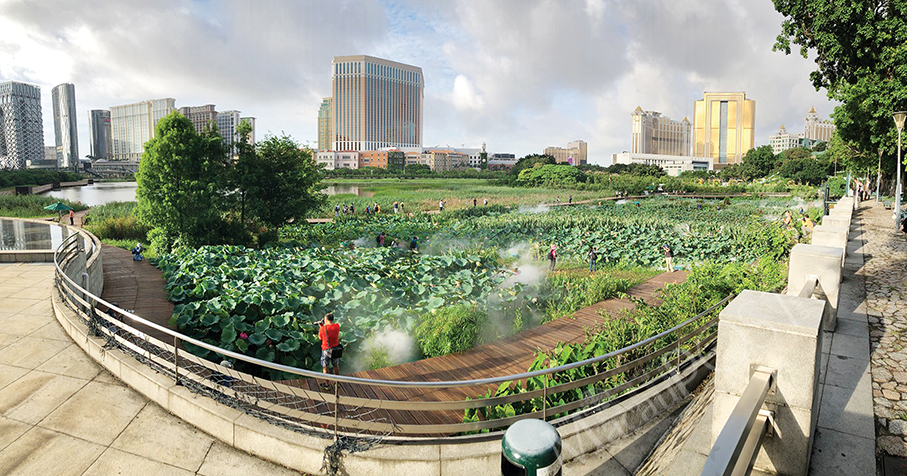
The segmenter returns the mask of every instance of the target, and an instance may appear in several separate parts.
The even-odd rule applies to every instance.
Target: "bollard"
[[[507,429],[502,439],[501,472],[502,476],[561,476],[562,472],[561,450],[562,446],[561,438],[556,429],[550,424],[541,420],[533,419],[527,419],[516,422]]]

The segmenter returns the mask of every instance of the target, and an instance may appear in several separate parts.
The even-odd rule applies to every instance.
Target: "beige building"
[[[340,152],[330,151],[319,151],[315,153],[316,163],[323,165],[327,171],[341,168],[358,169],[360,160],[358,151],[344,151]]]
[[[769,136],[769,142],[775,155],[779,154],[786,150],[800,146],[803,135],[801,134],[796,134],[788,133],[784,125],[782,124],[779,130],[776,134]]]
[[[690,156],[691,123],[686,117],[681,121],[674,121],[658,112],[652,111],[643,111],[640,106],[631,114],[632,122],[632,136],[631,153],[638,154],[655,154],[679,156]]]
[[[836,127],[831,121],[819,119],[818,114],[814,107],[811,107],[805,120],[805,128],[803,137],[811,143],[817,141],[829,142],[834,134]],[[811,144],[806,144],[808,148]]]
[[[332,66],[332,150],[377,150],[390,147],[422,147],[423,76],[421,68],[365,55],[333,57]]]
[[[110,107],[112,153],[110,157],[114,160],[124,160],[139,161],[144,151],[144,144],[154,136],[154,129],[158,121],[175,110],[175,98],[163,98],[125,105]]]
[[[705,92],[703,100],[695,101],[693,129],[694,137],[693,156],[711,158],[714,168],[719,169],[732,164],[740,163],[746,152],[754,147],[755,109],[755,101],[746,99],[744,92]]]
[[[179,112],[191,121],[197,133],[202,134],[211,123],[214,123],[216,127],[218,123],[218,113],[214,105],[209,104],[202,106],[187,106],[179,108]]]
[[[323,98],[323,101],[319,109],[318,118],[318,150],[331,150],[332,146],[332,107],[333,101],[331,97]]]
[[[654,165],[662,168],[669,176],[679,176],[681,172],[687,171],[708,170],[712,170],[712,163],[710,159],[685,156],[678,156],[659,154],[647,154],[623,152],[618,154],[613,154],[611,164],[631,164]]]
[[[568,163],[572,165],[585,165],[587,162],[587,143],[581,140],[577,140],[568,143],[566,148],[556,147],[557,146],[547,147],[543,154],[553,156],[557,163]]]

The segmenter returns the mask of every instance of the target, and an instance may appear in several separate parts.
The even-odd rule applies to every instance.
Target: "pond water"
[[[46,192],[42,195],[79,202],[89,206],[95,206],[117,201],[121,202],[128,201],[136,201],[137,182],[101,182],[79,187],[72,187],[59,190]]]
[[[47,224],[35,223],[18,220],[12,220],[0,219],[0,250],[45,250],[56,249],[68,234],[68,230],[59,225],[48,222]]]

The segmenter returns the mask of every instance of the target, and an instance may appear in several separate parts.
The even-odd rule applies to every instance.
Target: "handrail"
[[[753,464],[766,429],[768,417],[759,413],[774,379],[772,372],[759,368],[753,374],[747,386],[715,442],[711,450],[701,473],[702,476],[727,476],[748,474]]]
[[[808,298],[812,297],[816,290],[819,285],[819,277],[815,275],[807,275],[806,282],[803,288],[799,291],[798,297],[803,298]]]

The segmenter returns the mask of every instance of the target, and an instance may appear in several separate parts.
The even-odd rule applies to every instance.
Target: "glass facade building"
[[[318,117],[318,150],[330,150],[332,146],[332,106],[333,102],[332,98],[324,98],[319,110]]]
[[[332,131],[331,150],[341,151],[346,150],[374,150],[391,147],[421,147],[422,139],[423,77],[421,68],[374,57],[360,55],[334,57],[332,64]]]
[[[44,143],[40,87],[13,81],[0,83],[0,170],[9,169],[26,169],[28,161],[41,161],[44,157]]]
[[[77,169],[79,164],[78,137],[76,114],[76,105],[74,85],[70,83],[64,83],[52,88],[52,99],[56,153],[57,166],[66,169]]]
[[[158,121],[175,110],[175,98],[163,98],[125,105],[110,107],[111,118],[112,160],[127,160],[139,162],[144,151],[144,146],[147,141],[154,137],[154,128]]]
[[[703,100],[696,101],[694,107],[694,156],[712,159],[715,170],[731,164],[740,163],[746,152],[754,147],[755,111],[755,101],[746,99],[744,92],[705,92]]]
[[[93,160],[105,159],[110,160],[112,151],[111,142],[111,122],[109,110],[89,110],[90,152]]]

